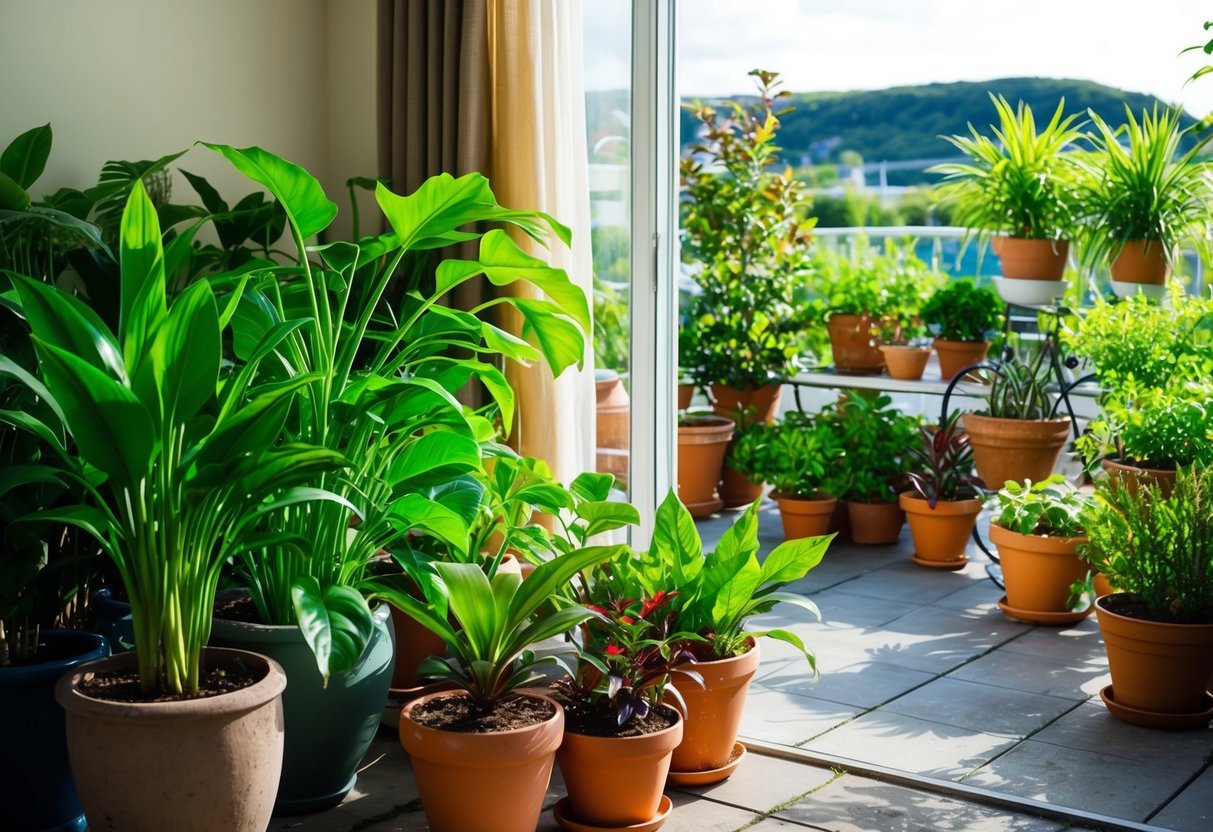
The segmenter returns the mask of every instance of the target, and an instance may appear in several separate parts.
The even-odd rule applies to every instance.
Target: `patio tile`
[[[913,600],[925,604],[965,588],[975,580],[962,572],[938,572],[917,566],[904,557],[880,570],[862,575],[842,586],[846,592],[888,600],[899,601]]]
[[[863,710],[820,699],[752,684],[740,730],[741,737],[786,745],[794,745],[835,727],[858,715]]]
[[[755,813],[747,811],[725,804],[683,793],[671,792],[670,794],[674,807],[666,823],[662,828],[663,832],[731,832],[750,823],[759,816]]]
[[[794,828],[787,825],[777,825],[780,820],[794,821],[832,832],[958,832],[1055,832],[1063,826],[1056,821],[989,808],[976,804],[849,775],[841,778],[794,805],[777,813],[752,828],[756,832]]]
[[[1005,645],[1009,652],[1026,654],[1040,659],[1047,658],[1068,662],[1077,662],[1107,667],[1106,652],[1096,619],[1092,615],[1077,624],[1065,628],[1031,627],[1019,638]]]
[[[828,623],[871,628],[878,628],[919,608],[922,604],[904,601],[892,601],[865,596],[846,591],[845,584],[840,587],[827,590],[812,595],[812,599],[821,611],[824,621]]]
[[[834,775],[829,769],[749,752],[733,776],[721,783],[697,787],[674,787],[677,791],[699,796],[732,806],[761,813],[829,782]]]
[[[952,609],[975,610],[997,609],[997,601],[1006,593],[987,578],[981,581],[976,581],[948,595],[943,596],[932,602],[932,606]]]
[[[1148,822],[1154,825],[1181,832],[1207,832],[1213,828],[1213,770],[1207,770]]]
[[[810,750],[894,768],[940,779],[959,779],[1014,745],[1015,739],[970,730],[879,709],[859,717],[814,739],[804,747]]]
[[[888,703],[879,710],[942,723],[970,731],[978,731],[998,736],[1022,738],[1041,728],[1076,706],[1074,701],[957,679],[939,678]]]
[[[762,667],[755,681],[765,687],[804,695],[862,708],[872,708],[922,684],[933,678],[932,674],[880,661],[863,661],[832,669],[815,680],[805,670],[803,661],[789,660]]]
[[[964,779],[966,784],[1120,818],[1142,821],[1172,795],[1194,773],[1191,767],[1174,765],[1166,758],[1152,760],[1148,772],[1138,763],[1106,754],[1058,746],[1028,739]]]
[[[1178,731],[1161,731],[1128,724],[1112,716],[1100,700],[1084,703],[1032,737],[1034,741],[1126,758],[1146,764],[1161,760],[1177,766],[1187,766],[1193,771],[1197,770],[1213,751],[1213,728]]]
[[[1013,652],[1006,646],[950,672],[948,677],[974,681],[1030,692],[1083,701],[1096,693],[1108,680],[1106,664],[1098,664],[1085,659],[1074,661],[1053,657],[1041,657],[1025,653]]]

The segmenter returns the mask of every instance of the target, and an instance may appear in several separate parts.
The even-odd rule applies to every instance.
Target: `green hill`
[[[1088,81],[1045,78],[1010,78],[979,82],[938,83],[870,91],[793,93],[788,101],[795,109],[783,117],[780,135],[784,161],[793,165],[838,163],[841,153],[854,150],[866,163],[937,159],[957,155],[940,135],[966,134],[969,121],[983,133],[997,116],[987,93],[1003,94],[1012,104],[1022,99],[1030,105],[1040,122],[1048,119],[1064,96],[1066,113],[1077,113],[1084,118],[1089,107],[1114,126],[1124,122],[1125,103],[1137,113],[1159,100],[1150,95],[1129,92]],[[933,179],[916,170],[889,172],[889,184],[916,184]],[[694,141],[696,123],[692,115],[684,110],[681,125],[684,147]]]

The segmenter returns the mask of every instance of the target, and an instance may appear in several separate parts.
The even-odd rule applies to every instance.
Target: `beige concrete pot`
[[[87,675],[135,667],[135,653],[122,654],[78,666],[59,680],[54,695],[66,712],[69,756],[79,795],[91,832],[264,832],[270,822],[281,771],[284,733],[281,694],[286,685],[285,673],[275,661],[248,651],[208,648],[203,653],[204,666],[240,664],[264,675],[255,685],[228,694],[177,702],[139,703],[113,702],[92,698],[81,693],[78,686]]]

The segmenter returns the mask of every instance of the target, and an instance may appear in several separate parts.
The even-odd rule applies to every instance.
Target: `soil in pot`
[[[951,341],[936,339],[934,343],[934,347],[938,356],[941,377],[943,381],[950,381],[962,370],[966,367],[980,363],[985,360],[991,343],[987,341],[974,342],[962,341]]]
[[[68,630],[42,630],[39,639],[41,645],[35,659],[0,667],[0,829],[22,832],[29,830],[84,830],[85,822],[69,765],[64,712],[54,698],[55,683],[64,673],[80,665],[109,655],[110,649],[103,637],[97,634]]]
[[[928,363],[931,351],[929,347],[917,347],[898,345],[881,345],[880,350],[883,355],[888,374],[892,378],[902,380],[920,380]]]
[[[406,705],[399,724],[400,741],[412,759],[412,765],[425,814],[432,832],[532,832],[536,828],[558,746],[563,738],[564,711],[548,698],[532,693],[509,697],[504,702],[521,699],[523,703],[509,707],[513,716],[502,717],[478,715],[470,706],[451,711],[447,704],[431,705],[437,700],[468,698],[463,693],[451,692],[428,695]],[[518,720],[521,712],[527,720],[541,717],[540,723],[489,732],[459,732],[421,724],[412,716],[415,712],[431,723],[452,720],[471,726]]]
[[[999,261],[1003,277],[1012,279],[1050,281],[1060,280],[1064,273],[1069,247],[1069,241],[1042,240],[999,236],[992,239],[991,246]]]
[[[675,710],[667,706],[655,708],[642,720],[634,720],[621,730],[613,715],[572,706],[566,710],[566,729],[557,757],[568,793],[565,812],[580,821],[601,828],[617,828],[646,823],[658,814],[672,753],[683,737],[683,721]]]
[[[247,671],[257,682],[233,692],[175,701],[139,702],[106,701],[86,695],[80,688],[87,678],[133,672],[136,666],[135,653],[127,653],[76,667],[58,681],[54,695],[66,712],[69,755],[82,805],[93,832],[215,832],[263,832],[269,824],[281,768],[283,735],[281,694],[286,685],[285,673],[275,662],[252,652],[207,647],[203,654],[203,667],[210,671],[219,668],[231,675]]]
[[[807,498],[781,494],[775,491],[770,497],[778,504],[785,539],[794,539],[818,536],[828,534],[838,500],[834,497]]]
[[[731,420],[717,416],[688,416],[678,427],[678,496],[693,517],[701,518],[710,516],[722,507],[723,503],[717,492],[726,450],[734,429],[734,424]]]
[[[869,545],[885,545],[897,543],[900,539],[901,531],[905,521],[905,511],[895,502],[864,502],[850,500],[846,502],[851,540],[855,543]]]
[[[993,417],[974,413],[966,413],[963,418],[964,428],[969,433],[978,475],[989,489],[999,489],[1008,480],[1021,484],[1025,478],[1040,483],[1056,470],[1063,449],[1070,436],[1071,423],[1068,418],[1044,420],[1023,420]]]
[[[907,515],[916,552],[911,560],[920,565],[944,568],[961,568],[967,560],[966,549],[979,513],[982,509],[982,500],[972,499],[937,502],[934,508],[930,507],[927,500],[915,494],[907,492],[900,495],[899,503]]]
[[[827,322],[827,330],[831,344],[834,369],[842,374],[879,374],[885,366],[885,360],[873,330],[878,321],[867,315],[847,315],[831,314]]]

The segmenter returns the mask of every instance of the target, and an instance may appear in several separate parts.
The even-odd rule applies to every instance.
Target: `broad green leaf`
[[[0,355],[0,375],[9,375],[21,382],[34,393],[37,397],[48,405],[62,423],[65,419],[63,412],[57,402],[40,380],[35,376],[6,356]]]
[[[231,319],[233,338],[233,349],[237,357],[246,362],[270,330],[281,322],[275,307],[259,289],[248,289],[243,294]]]
[[[47,385],[65,414],[68,426],[84,458],[114,479],[119,486],[134,487],[149,472],[155,448],[155,430],[148,412],[131,390],[85,361],[34,336],[34,341]]]
[[[585,531],[586,537],[631,525],[638,525],[640,521],[639,513],[635,507],[628,503],[603,501],[578,504],[576,511],[577,515],[588,522]]]
[[[526,341],[484,321],[482,325],[482,336],[487,347],[495,352],[502,354],[508,359],[524,363],[540,359],[540,353]]]
[[[29,194],[19,184],[6,174],[0,171],[0,209],[16,212],[23,212],[30,207],[31,200]]]
[[[510,628],[518,627],[543,603],[571,580],[574,575],[583,570],[615,558],[627,549],[621,546],[598,546],[580,549],[553,559],[539,565],[522,584],[511,601],[507,622]]]
[[[464,518],[448,507],[417,493],[410,493],[393,503],[389,512],[389,518],[407,530],[423,531],[455,548],[459,552],[466,553],[468,541],[468,525]]]
[[[429,489],[429,498],[445,507],[457,515],[469,526],[475,520],[486,489],[474,476],[462,476]]]
[[[220,367],[221,349],[218,312],[210,286],[204,279],[192,285],[178,297],[169,311],[166,324],[160,330],[156,355],[161,383],[163,406],[174,423],[184,422],[197,413],[204,403],[214,395]]]
[[[585,471],[581,473],[570,482],[569,490],[583,501],[590,502],[602,502],[609,499],[611,489],[615,482],[614,476],[610,474]]]
[[[300,237],[306,240],[328,227],[337,213],[337,205],[327,198],[319,182],[303,168],[256,146],[241,148],[203,142],[205,146],[223,155],[243,174],[266,188],[277,198]]]
[[[420,488],[477,468],[480,463],[480,453],[478,444],[468,437],[442,430],[425,434],[409,443],[400,453],[389,468],[388,479],[394,484],[406,483],[415,488]]]
[[[60,432],[53,430],[42,421],[23,411],[0,409],[0,423],[7,424],[36,436],[54,450],[58,455],[66,460],[68,456],[65,446],[65,438]]]
[[[102,239],[100,229],[93,223],[82,220],[65,211],[56,208],[39,205],[31,205],[23,210],[0,210],[0,225],[12,222],[38,220],[54,226],[80,238],[90,245],[108,252],[108,248]],[[3,198],[0,196],[0,208],[3,208]]]
[[[293,395],[301,388],[319,379],[319,374],[310,374],[295,377],[286,382],[258,387],[255,394],[230,415],[223,419],[212,434],[203,442],[198,457],[199,465],[207,465],[223,463],[248,453],[271,447],[276,440],[285,421]]]
[[[816,657],[806,646],[801,638],[793,632],[782,629],[775,629],[752,634],[756,637],[768,637],[791,644],[801,651],[813,672],[815,678],[818,674]]]
[[[543,260],[527,253],[502,229],[488,231],[481,240],[479,255],[481,265],[487,278],[496,286],[506,286],[521,280],[532,284],[546,293],[563,314],[573,319],[585,333],[590,331],[591,321],[585,290],[572,283],[564,270],[551,267]]]
[[[435,271],[435,294],[441,296],[472,277],[484,272],[481,264],[475,261],[461,260],[453,258],[447,258],[440,263]]]
[[[17,136],[0,155],[0,171],[7,175],[23,189],[31,187],[44,171],[52,146],[52,129],[49,123],[40,127],[33,128]]]
[[[712,599],[711,618],[716,625],[716,632],[730,632],[737,628],[747,607],[762,584],[761,570],[755,557],[751,556],[738,563],[736,569],[732,569],[732,564],[722,564],[719,572],[715,567],[719,561],[712,560],[705,566],[702,592],[704,599]]]
[[[374,579],[363,583],[369,600],[384,600],[442,638],[447,644],[456,644],[459,640],[459,634],[451,626],[445,613],[437,614],[432,606],[427,602],[419,601],[397,587],[390,585],[383,579]]]
[[[22,523],[35,525],[42,524],[67,524],[79,528],[96,539],[105,551],[113,555],[114,537],[120,537],[120,528],[112,516],[93,506],[83,505],[73,505],[61,507],[42,509],[23,516],[12,524]]]
[[[835,535],[831,534],[825,536],[788,540],[780,544],[767,556],[762,566],[762,579],[764,584],[782,585],[799,579],[820,563]]]
[[[466,659],[473,660],[486,658],[495,637],[493,620],[496,616],[496,604],[491,584],[479,564],[436,562],[434,566],[445,586],[450,613],[463,628],[470,651]]]
[[[33,333],[44,342],[74,355],[117,379],[127,379],[127,370],[118,345],[98,315],[79,299],[25,276],[8,273],[20,295],[22,311]]]
[[[656,511],[652,547],[670,552],[673,567],[671,577],[676,587],[685,587],[697,578],[703,567],[702,542],[693,519],[672,488]]]
[[[121,290],[121,304],[118,334],[127,368],[135,368],[144,354],[147,345],[167,315],[164,261],[159,220],[154,206],[148,196],[141,180],[136,180],[122,216],[120,236]]]
[[[585,337],[583,332],[573,320],[556,313],[554,306],[547,301],[524,300],[518,299],[511,302],[524,318],[523,336],[533,340],[546,358],[554,376],[559,376],[567,367],[575,365],[580,369],[584,363]]]
[[[351,670],[357,665],[370,641],[374,628],[372,614],[360,593],[347,586],[329,586],[323,590],[314,576],[308,575],[299,578],[291,588],[292,600],[301,631],[315,656],[325,687],[332,676]]]

